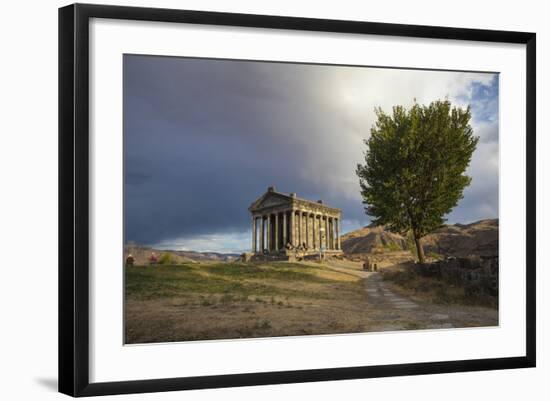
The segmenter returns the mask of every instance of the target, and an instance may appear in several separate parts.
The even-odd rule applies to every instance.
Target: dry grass
[[[394,330],[404,330],[437,327],[441,322],[437,316],[445,314],[454,327],[478,327],[498,324],[498,310],[476,306],[467,306],[455,303],[442,304],[434,303],[432,283],[405,280],[399,284],[387,281],[393,290],[415,299],[420,307],[411,309],[398,309],[390,302],[368,297],[362,277],[366,277],[359,262],[331,261],[331,266],[314,263],[296,263],[274,262],[267,264],[221,263],[193,263],[170,266],[139,266],[127,268],[125,272],[125,343],[142,343],[287,336],[349,333]],[[393,268],[384,268],[382,274],[390,274]],[[415,289],[411,289],[406,286],[411,284]],[[392,278],[403,277],[398,274]]]
[[[412,269],[410,263],[405,263],[394,267],[382,270],[382,275],[383,279],[394,284],[394,289],[404,295],[414,299],[436,304],[451,305],[483,306],[498,309],[498,297],[473,291],[469,286],[460,283],[448,282],[440,278],[422,276]]]
[[[265,337],[312,334],[345,333],[368,330],[365,308],[365,297],[360,279],[347,274],[335,272],[321,265],[296,264],[281,262],[266,264],[222,263],[126,268],[126,296],[125,305],[126,343],[137,343],[236,338]]]

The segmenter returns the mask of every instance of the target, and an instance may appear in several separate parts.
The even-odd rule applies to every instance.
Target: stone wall
[[[448,282],[466,286],[467,290],[473,293],[483,293],[495,296],[498,296],[499,268],[498,257],[484,257],[473,256],[461,258],[450,257],[440,261],[421,265],[417,264],[415,267],[421,275],[440,278]]]

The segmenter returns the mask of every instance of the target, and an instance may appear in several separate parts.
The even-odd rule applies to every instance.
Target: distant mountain
[[[381,248],[402,250],[407,249],[406,239],[399,234],[390,232],[383,226],[370,226],[365,227],[346,234],[341,237],[341,243],[343,251],[347,254],[366,253],[371,253]]]
[[[466,256],[470,255],[487,256],[498,256],[498,245],[499,241],[498,230],[498,219],[488,219],[468,224],[462,224],[446,225],[421,239],[426,253],[432,252],[447,256]],[[407,240],[402,235],[390,232],[383,226],[368,226],[346,234],[341,237],[342,250],[347,254],[375,253],[380,250],[408,250]]]
[[[240,257],[240,254],[234,253],[226,253],[208,252],[186,251],[160,251],[163,252],[171,252],[179,256],[190,259],[196,261],[207,260],[230,261]]]
[[[481,256],[498,256],[499,246],[499,223],[498,219],[485,219],[469,224],[463,224],[447,225],[433,232],[422,239],[425,251],[438,253],[443,255],[462,256],[474,255]]]
[[[171,262],[175,264],[180,263],[196,263],[202,261],[230,261],[234,260],[240,256],[239,254],[228,253],[228,254],[212,252],[182,251],[168,250],[160,250],[145,246],[135,245],[126,245],[124,249],[125,257],[130,253],[134,258],[134,263],[137,265],[142,265],[149,264],[149,259],[152,253],[155,253],[159,258],[164,254],[168,254],[171,258]]]

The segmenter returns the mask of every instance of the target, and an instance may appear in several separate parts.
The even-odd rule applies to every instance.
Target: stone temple
[[[328,256],[342,253],[340,242],[340,232],[341,210],[326,205],[320,200],[315,202],[297,197],[295,193],[287,194],[277,192],[274,187],[269,187],[267,191],[249,207],[252,218],[252,253],[257,257],[262,256],[268,258],[288,260],[298,258],[317,257],[321,254]]]

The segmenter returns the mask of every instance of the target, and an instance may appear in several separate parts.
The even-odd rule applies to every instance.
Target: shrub
[[[414,294],[429,298],[432,302],[440,304],[456,304],[485,306],[494,308],[498,308],[498,291],[491,291],[486,288],[487,284],[482,283],[462,282],[458,276],[452,275],[441,277],[426,275],[426,269],[416,269],[411,267],[403,269],[388,269],[382,272],[382,278],[392,282],[405,290],[410,291]]]
[[[164,265],[168,265],[173,263],[172,257],[171,255],[167,253],[163,253],[160,258],[159,257],[158,263]]]
[[[428,252],[427,256],[433,259],[438,260],[443,260],[444,258],[444,256],[435,252]]]
[[[402,248],[399,244],[395,243],[386,243],[384,246],[384,248],[388,250],[393,252],[396,251],[401,251],[402,249]]]

